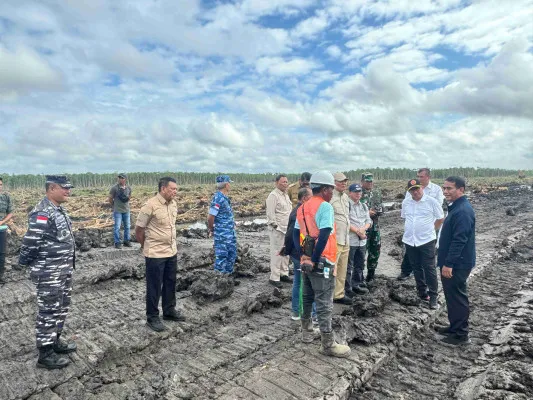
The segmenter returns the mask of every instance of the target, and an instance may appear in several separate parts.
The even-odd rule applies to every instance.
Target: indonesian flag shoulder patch
[[[216,203],[215,202],[214,208],[219,209],[220,208],[220,204]]]
[[[43,214],[38,214],[36,219],[36,223],[41,224],[46,224],[48,221],[48,216]]]

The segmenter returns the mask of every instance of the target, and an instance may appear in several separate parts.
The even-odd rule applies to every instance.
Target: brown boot
[[[333,332],[328,333],[322,333],[321,338],[322,346],[321,344],[320,352],[325,355],[336,357],[346,357],[352,352],[349,346],[336,343]]]

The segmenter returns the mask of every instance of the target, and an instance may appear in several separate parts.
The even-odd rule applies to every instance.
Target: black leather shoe
[[[132,247],[132,245],[130,241],[124,241],[123,244],[125,247]]]
[[[162,323],[160,319],[158,318],[152,318],[154,319],[147,320],[147,321],[146,325],[153,330],[157,332],[161,332],[166,330],[167,328]]]
[[[293,282],[292,278],[286,275],[282,275],[284,276],[280,276],[280,280],[281,282],[290,283],[292,284]]]
[[[179,311],[175,310],[173,310],[173,311],[167,314],[164,314],[163,317],[164,320],[177,321],[185,321],[186,319]]]
[[[441,342],[445,344],[453,345],[457,346],[458,345],[466,345],[471,343],[471,342],[468,335],[467,335],[450,334],[442,339],[441,338]]]
[[[335,304],[336,303],[346,305],[352,305],[352,299],[348,297],[345,296],[345,297],[333,300]]]
[[[433,310],[437,310],[439,309],[439,305],[437,299],[435,298],[430,298],[429,303],[429,308]]]
[[[413,274],[408,274],[406,275],[402,273],[397,277],[397,280],[402,281],[409,279],[412,275]]]
[[[116,249],[119,249],[123,246],[119,243],[115,243],[114,246]]]
[[[60,354],[66,354],[77,351],[77,346],[75,342],[71,341],[64,341],[60,339],[60,335],[58,335],[58,337],[56,341],[53,345],[53,349],[55,353]]]
[[[281,282],[279,281],[268,280],[270,281],[268,282],[272,285],[277,288],[281,288],[282,286]]]
[[[445,326],[447,327],[438,327],[434,330],[436,330],[438,334],[447,336],[448,335],[452,334],[452,332],[450,330],[450,326]]]
[[[369,291],[366,287],[358,286],[354,286],[352,289],[353,293],[361,295],[361,294],[365,294],[369,293]]]
[[[70,363],[69,359],[54,352],[53,345],[43,346],[44,347],[39,348],[39,357],[36,365],[38,368],[53,369],[60,369],[66,367]]]

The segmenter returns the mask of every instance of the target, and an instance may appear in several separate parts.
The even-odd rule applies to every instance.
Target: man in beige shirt
[[[276,188],[268,196],[266,202],[266,208],[267,220],[270,243],[270,251],[271,261],[270,263],[271,273],[269,282],[276,287],[281,288],[281,282],[293,283],[291,279],[288,275],[289,256],[280,256],[279,253],[284,244],[284,239],[287,228],[289,217],[292,210],[292,204],[287,192],[288,184],[288,180],[286,176],[281,174],[276,177]]]
[[[159,193],[147,201],[141,209],[136,221],[135,233],[137,240],[140,244],[146,261],[146,304],[147,326],[158,333],[166,329],[159,317],[158,300],[162,297],[163,320],[184,321],[185,319],[176,308],[176,297],[175,293],[177,264],[176,226],[177,206],[175,199],[177,192],[177,185],[175,179],[167,176],[159,180]]]
[[[334,174],[335,185],[335,189],[330,203],[334,210],[334,214],[337,240],[336,277],[334,295],[334,302],[345,304],[352,304],[351,298],[345,296],[345,284],[350,246],[349,241],[349,233],[350,229],[349,216],[349,196],[343,192],[346,192],[348,179],[341,171]]]

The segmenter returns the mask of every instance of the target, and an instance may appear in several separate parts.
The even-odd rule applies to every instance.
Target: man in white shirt
[[[444,199],[444,195],[442,190],[440,186],[435,184],[430,181],[431,177],[430,170],[429,168],[420,168],[417,173],[417,178],[420,182],[422,188],[424,192],[424,194],[434,198],[442,206]],[[405,252],[401,267],[401,274],[396,278],[399,280],[405,280],[409,278],[413,272],[413,269],[409,262],[409,260]],[[411,198],[411,194],[407,190],[405,198]]]
[[[270,244],[270,254],[271,258],[270,265],[271,273],[269,283],[278,288],[281,288],[281,282],[292,283],[289,273],[288,265],[289,263],[289,256],[283,256],[279,255],[279,251],[283,247],[290,214],[292,210],[292,203],[287,193],[288,184],[288,180],[285,175],[281,174],[276,177],[276,187],[269,195],[266,201],[266,212]]]
[[[402,204],[401,217],[405,219],[405,231],[403,237],[403,242],[406,247],[406,253],[414,272],[418,294],[422,300],[429,301],[430,309],[438,309],[437,299],[438,283],[435,265],[435,251],[436,235],[435,231],[439,229],[443,222],[444,218],[442,207],[434,198],[425,194],[418,179],[413,179],[408,181],[408,191],[410,196],[405,198]]]

